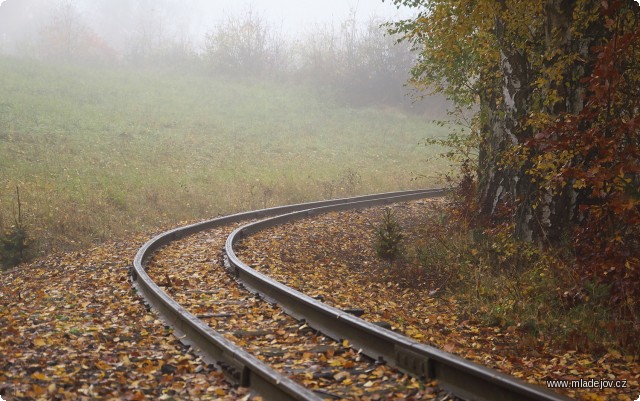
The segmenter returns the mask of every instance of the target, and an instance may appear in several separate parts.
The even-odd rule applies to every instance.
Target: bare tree
[[[72,0],[64,0],[54,9],[51,22],[44,27],[41,31],[41,55],[47,58],[63,59],[67,61],[77,59],[81,51],[81,47],[89,30],[82,20],[81,16]]]
[[[268,25],[261,15],[250,9],[240,16],[229,15],[206,36],[205,47],[205,56],[212,67],[217,71],[225,73],[238,73],[244,75],[262,75],[287,69],[286,45],[283,36]]]

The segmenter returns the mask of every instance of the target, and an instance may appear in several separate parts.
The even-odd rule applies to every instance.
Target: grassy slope
[[[90,243],[188,219],[198,219],[252,208],[323,198],[432,185],[436,180],[411,182],[411,172],[434,172],[446,168],[435,156],[438,150],[416,146],[422,138],[445,135],[447,130],[417,118],[376,110],[350,109],[326,102],[300,87],[286,87],[264,82],[238,82],[195,75],[141,71],[95,69],[55,66],[0,58],[0,222],[0,227],[11,225],[15,211],[15,187],[20,186],[24,218],[31,236],[38,240],[38,249]]]

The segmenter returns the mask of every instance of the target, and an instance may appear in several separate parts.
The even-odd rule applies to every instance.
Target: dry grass
[[[20,187],[24,225],[32,241],[31,255],[54,249],[71,249],[113,238],[124,238],[141,230],[260,207],[324,198],[434,185],[436,172],[447,167],[434,156],[439,150],[415,146],[426,137],[444,136],[447,130],[423,119],[376,110],[346,108],[318,98],[304,88],[257,81],[235,82],[196,74],[155,71],[94,69],[66,66],[55,66],[0,57],[0,227],[10,227],[16,213],[15,187]],[[433,179],[412,182],[413,172],[434,171]]]

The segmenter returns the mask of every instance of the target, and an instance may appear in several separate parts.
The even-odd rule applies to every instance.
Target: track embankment
[[[373,322],[384,321],[395,331],[411,338],[540,386],[545,386],[547,380],[626,380],[627,388],[565,388],[558,391],[580,400],[635,400],[640,384],[640,365],[612,350],[599,356],[562,349],[542,340],[538,341],[517,327],[489,326],[465,312],[456,299],[434,290],[431,283],[411,282],[412,266],[398,265],[380,260],[375,253],[375,226],[381,221],[384,207],[392,209],[406,237],[417,239],[430,233],[423,232],[425,220],[439,215],[437,202],[419,200],[411,202],[351,211],[327,213],[270,227],[255,232],[239,241],[235,247],[239,259],[269,277],[339,309],[355,308],[363,311],[361,318]]]

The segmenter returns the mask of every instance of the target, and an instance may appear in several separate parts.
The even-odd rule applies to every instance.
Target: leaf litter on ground
[[[529,342],[516,327],[499,327],[486,325],[463,312],[457,300],[427,287],[406,287],[389,278],[389,265],[375,255],[375,224],[382,214],[383,206],[359,210],[330,213],[273,227],[253,234],[237,244],[236,251],[241,260],[264,274],[311,296],[320,297],[327,303],[338,308],[362,308],[366,313],[361,317],[367,320],[388,322],[394,330],[420,341],[522,379],[536,385],[546,386],[546,380],[625,380],[627,387],[623,389],[567,388],[558,390],[571,397],[583,400],[633,400],[640,391],[640,363],[625,358],[614,350],[599,356],[558,348],[548,343]],[[421,219],[428,218],[432,200],[421,200],[391,205],[397,217],[409,235],[414,235]]]
[[[265,301],[242,288],[225,270],[222,250],[226,238],[235,227],[222,227],[201,232],[172,243],[158,250],[148,262],[147,270],[151,277],[185,308],[231,340],[274,368],[328,399],[344,399],[365,401],[378,400],[454,400],[446,392],[434,387],[435,383],[423,383],[386,365],[379,365],[350,347],[348,341],[337,342],[312,330],[304,324],[285,314],[278,306]]]
[[[7,400],[90,400],[111,399],[134,400],[245,400],[251,398],[247,389],[234,387],[224,379],[223,375],[184,347],[155,313],[149,311],[129,281],[129,267],[137,250],[149,238],[139,235],[127,242],[107,243],[84,251],[52,254],[1,274],[0,292],[0,394]]]

